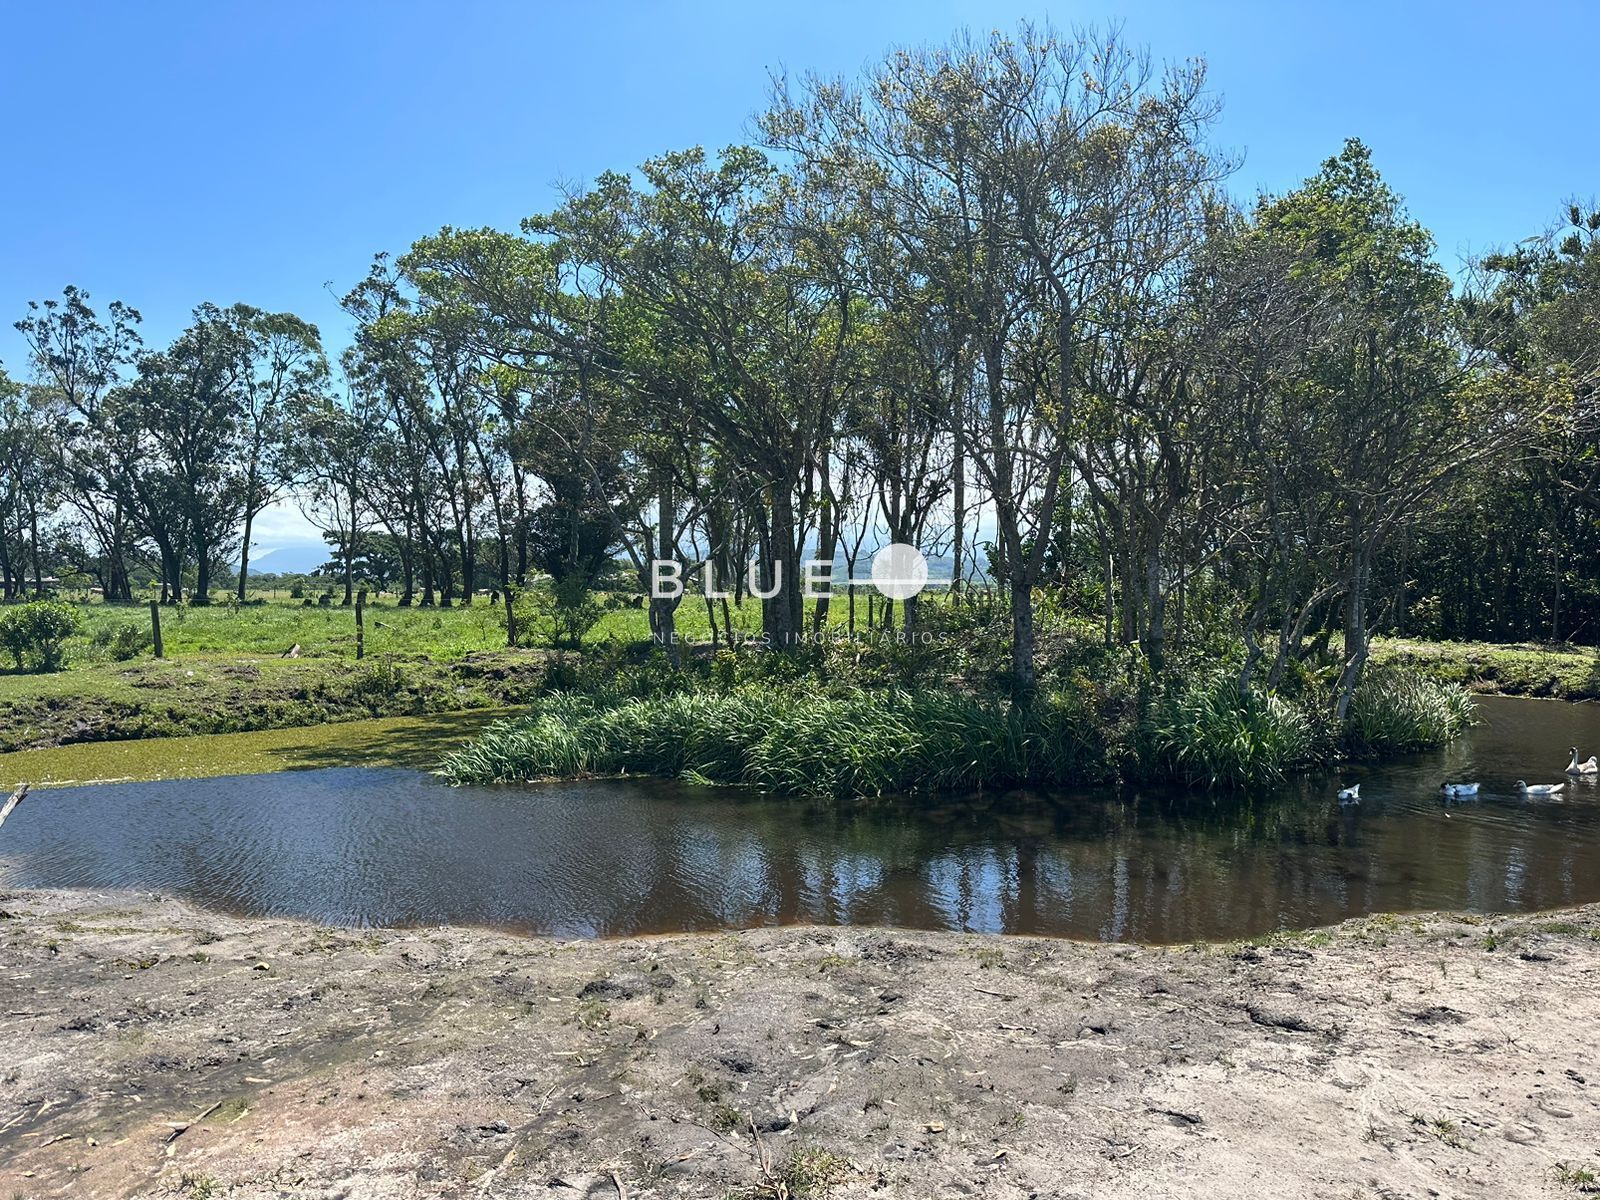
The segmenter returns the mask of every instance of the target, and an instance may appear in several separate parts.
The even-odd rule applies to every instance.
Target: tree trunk
[[[826,629],[830,610],[833,587],[833,565],[837,552],[840,533],[837,509],[830,496],[825,496],[818,542],[818,560],[828,563],[827,583],[821,596],[817,599],[812,618],[812,632],[814,638],[819,638]]]
[[[463,606],[470,606],[472,602],[476,570],[476,540],[469,520],[463,522],[459,538],[462,561],[463,585],[462,602]]]
[[[1032,589],[1024,582],[1013,578],[1011,587],[1012,649],[1011,673],[1014,701],[1025,706],[1031,702],[1036,686],[1034,659],[1034,643],[1035,639]]]
[[[964,426],[963,389],[959,387],[953,393],[953,438],[952,487],[953,524],[952,529],[952,576],[949,593],[953,600],[961,592],[964,566],[965,512],[965,487],[966,459]]]
[[[343,606],[350,606],[354,599],[353,572],[353,560],[356,549],[357,529],[357,503],[355,487],[349,489],[350,500],[349,509],[350,520],[344,548],[344,593]]]
[[[33,556],[35,580],[35,596],[40,599],[44,597],[43,582],[42,553],[39,532],[37,505],[30,505],[30,518]]]
[[[247,509],[243,526],[241,548],[241,557],[236,595],[239,603],[243,604],[246,600],[251,536],[255,512]]]
[[[775,483],[772,489],[770,523],[767,550],[768,565],[761,591],[773,591],[772,595],[763,598],[763,629],[770,648],[788,651],[795,648],[801,626],[800,613],[801,590],[798,584],[798,559],[792,489],[787,481]]]
[[[1164,650],[1166,637],[1165,624],[1165,597],[1161,584],[1161,554],[1158,547],[1153,546],[1147,550],[1145,558],[1146,590],[1147,599],[1141,648],[1153,670],[1160,671],[1165,665]]]
[[[651,631],[658,644],[665,649],[674,667],[680,666],[681,650],[676,636],[675,611],[682,597],[656,597],[653,590],[649,597]],[[674,536],[676,501],[671,476],[662,480],[658,500],[658,519],[656,556],[661,562],[678,561],[677,548]]]
[[[1335,717],[1341,721],[1345,719],[1369,651],[1366,623],[1365,601],[1366,567],[1363,555],[1358,551],[1348,573],[1346,583],[1347,588],[1344,607],[1343,644],[1344,667],[1335,692]]]
[[[16,590],[12,571],[9,538],[3,526],[0,526],[0,600],[8,601],[15,598]]]
[[[211,548],[203,542],[196,542],[197,557],[197,584],[191,599],[191,604],[204,606],[210,603],[209,591],[211,564]]]

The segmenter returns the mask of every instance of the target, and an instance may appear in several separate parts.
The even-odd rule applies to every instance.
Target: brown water
[[[1600,786],[1572,782],[1562,799],[1523,799],[1513,783],[1560,781],[1569,744],[1600,751],[1600,706],[1489,698],[1481,703],[1482,726],[1444,750],[1328,778],[1308,778],[1249,801],[1170,791],[1012,792],[954,799],[817,804],[652,781],[451,789],[428,775],[401,769],[319,769],[269,775],[59,789],[36,793],[0,831],[0,884],[15,887],[129,887],[174,893],[229,911],[356,925],[478,924],[558,935],[600,936],[802,922],[871,924],[1157,942],[1236,938],[1323,924],[1366,913],[1425,909],[1530,910],[1600,900]],[[1481,780],[1480,800],[1443,804],[1437,791],[1441,778]],[[1338,783],[1361,781],[1363,803],[1342,808],[1333,797]]]

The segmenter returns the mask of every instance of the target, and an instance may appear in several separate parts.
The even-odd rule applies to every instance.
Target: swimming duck
[[[1585,761],[1579,762],[1577,748],[1573,746],[1570,750],[1571,760],[1566,769],[1567,774],[1591,775],[1600,774],[1600,759],[1593,754]]]
[[[1477,796],[1480,784],[1475,782],[1467,783],[1447,783],[1441,783],[1440,792],[1447,797],[1464,797]]]
[[[1517,780],[1517,788],[1526,795],[1555,795],[1564,789],[1565,784],[1545,784],[1529,785],[1525,781]]]
[[[1359,783],[1340,790],[1337,794],[1337,799],[1342,803],[1359,803],[1360,799],[1359,795],[1360,787]]]

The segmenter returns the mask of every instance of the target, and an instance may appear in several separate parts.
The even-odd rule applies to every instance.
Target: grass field
[[[303,657],[355,657],[356,634],[354,608],[306,606],[294,601],[268,601],[246,605],[172,606],[160,610],[165,657],[232,655],[281,655],[298,643]],[[503,649],[506,644],[503,608],[479,597],[472,605],[447,608],[401,607],[392,600],[369,601],[365,611],[365,648],[368,656],[387,654],[449,662],[476,652]],[[122,627],[149,629],[149,613],[146,605],[88,603],[76,605],[83,627],[69,647],[69,668],[107,659],[99,647]],[[650,639],[647,611],[629,606],[623,597],[601,597],[606,610],[585,641],[639,643]],[[678,609],[678,627],[681,637],[710,639],[704,603],[690,597]],[[748,602],[735,612],[735,627],[750,635],[760,631],[759,605]],[[845,606],[834,607],[835,620],[846,620]],[[859,601],[858,620],[865,622],[865,600]]]
[[[355,657],[356,634],[354,608],[303,606],[297,602],[268,602],[248,605],[170,606],[159,610],[164,647],[167,658],[239,654],[256,656],[281,655],[298,643],[304,657]],[[483,603],[448,609],[401,608],[392,602],[368,603],[365,612],[366,653],[453,660],[476,651],[505,647],[502,609]],[[147,606],[91,603],[77,605],[83,630],[69,648],[69,665],[83,665],[104,657],[95,653],[96,634],[103,638],[125,625],[147,630],[151,624]]]
[[[1459,684],[1473,691],[1577,700],[1600,700],[1600,650],[1590,647],[1528,643],[1502,644],[1458,642],[1430,642],[1401,639],[1376,639],[1373,646],[1373,661],[1416,668],[1441,681]]]
[[[301,657],[355,659],[355,616],[352,608],[309,606],[283,599],[241,606],[169,607],[160,612],[167,659],[226,656],[277,657],[299,644]],[[1374,640],[1373,661],[1416,666],[1441,679],[1481,690],[1576,699],[1600,698],[1600,652],[1588,647],[1536,644],[1445,643],[1381,638]],[[376,600],[366,606],[365,650],[368,657],[384,656],[452,663],[472,654],[505,649],[504,609],[480,598],[473,605],[442,608],[399,607],[393,600]],[[109,660],[103,646],[120,626],[149,628],[148,610],[143,605],[77,604],[83,631],[69,646],[69,671]],[[606,609],[585,642],[639,644],[650,639],[647,613],[619,596],[601,597]],[[689,596],[677,611],[677,628],[683,639],[710,641],[704,603]],[[733,613],[737,630],[752,636],[760,632],[759,604],[747,602]],[[832,607],[830,626],[841,626],[847,621],[847,607],[841,596]],[[865,628],[865,601],[858,600],[857,626]],[[8,685],[0,679],[0,696]]]
[[[365,660],[357,662],[355,616],[353,608],[306,606],[288,599],[243,605],[173,606],[160,609],[165,658],[156,660],[148,647],[129,656],[114,649],[118,632],[148,633],[150,618],[146,604],[77,603],[80,631],[69,641],[67,670],[42,674],[22,673],[0,664],[0,753],[76,743],[251,731],[522,704],[543,686],[549,654],[542,648],[507,650],[502,607],[480,599],[474,605],[445,608],[404,607],[382,598],[365,606]],[[606,612],[585,641],[637,644],[649,641],[648,614],[620,597],[606,602]],[[703,605],[697,602],[680,608],[680,630],[685,639],[710,638]],[[752,635],[760,629],[759,605],[751,603],[735,614],[736,627]]]
[[[0,753],[69,744],[290,728],[380,717],[414,716],[522,704],[539,693],[547,674],[544,652],[501,650],[448,661],[388,656],[370,657],[361,663],[334,657],[287,659],[232,654],[90,664],[54,674],[0,675]]]

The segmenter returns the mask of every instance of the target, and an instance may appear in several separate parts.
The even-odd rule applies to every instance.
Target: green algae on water
[[[385,718],[251,732],[89,743],[0,754],[0,793],[24,782],[41,787],[269,773],[297,769],[353,766],[433,769],[444,755],[472,738],[491,720],[508,714],[503,710],[478,710],[420,716]]]

